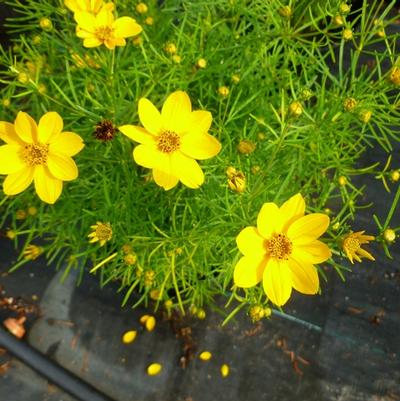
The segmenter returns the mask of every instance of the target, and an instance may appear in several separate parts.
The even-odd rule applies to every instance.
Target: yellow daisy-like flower
[[[370,253],[360,247],[364,244],[368,244],[371,241],[375,239],[375,237],[370,235],[363,235],[365,231],[360,231],[358,232],[350,233],[346,235],[343,239],[342,247],[347,257],[353,265],[354,263],[354,259],[359,262],[362,262],[361,258],[363,257],[373,261],[375,261],[375,259]]]
[[[210,158],[218,154],[221,148],[220,142],[208,133],[212,120],[211,112],[201,110],[193,111],[189,97],[184,91],[177,91],[168,96],[164,103],[161,112],[147,99],[143,98],[139,100],[138,112],[140,120],[144,128],[127,124],[119,128],[122,133],[140,144],[133,150],[133,157],[136,163],[146,168],[152,169],[153,176],[156,184],[168,190],[176,186],[179,181],[190,188],[197,188],[204,183],[204,173],[195,159],[202,160]]]
[[[125,46],[126,42],[125,38],[126,38],[138,35],[142,31],[142,27],[131,17],[123,17],[115,19],[112,13],[104,6],[97,15],[87,12],[76,12],[74,16],[78,26],[76,31],[76,35],[84,40],[83,45],[88,48],[96,47],[103,44],[109,49],[113,49],[117,46]]]
[[[24,191],[34,181],[35,189],[40,199],[49,204],[54,204],[61,194],[64,181],[70,181],[78,178],[78,169],[72,157],[81,151],[84,145],[81,137],[73,132],[63,132],[63,120],[57,112],[49,112],[43,115],[38,124],[25,112],[19,112],[13,124],[0,120],[0,137],[6,144],[0,147],[0,174],[7,174],[3,184],[3,190],[6,195],[15,195]]]
[[[114,5],[112,2],[104,4],[104,0],[64,0],[65,6],[74,13],[83,11],[95,14],[98,14],[103,7],[109,11],[114,11]]]
[[[106,223],[98,222],[90,227],[94,230],[87,236],[90,238],[89,244],[90,243],[100,242],[100,246],[104,246],[107,241],[111,240],[113,233],[110,223]]]
[[[274,203],[264,203],[258,215],[257,222],[257,227],[246,227],[237,236],[236,241],[239,249],[244,256],[239,260],[234,269],[234,282],[237,287],[250,288],[262,281],[264,290],[270,301],[279,306],[284,305],[290,297],[293,288],[304,294],[317,294],[319,287],[319,279],[317,270],[314,265],[325,261],[332,255],[329,247],[317,239],[327,230],[329,223],[329,218],[326,214],[314,213],[305,216],[305,202],[301,194],[296,194],[284,203],[280,208]]]

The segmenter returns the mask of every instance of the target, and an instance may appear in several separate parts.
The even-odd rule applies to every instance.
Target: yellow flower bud
[[[332,227],[333,230],[336,231],[340,228],[340,224],[341,223],[337,222],[333,224]]]
[[[167,43],[164,47],[164,51],[169,54],[171,54],[171,55],[176,53],[177,51],[176,45],[173,43]]]
[[[21,84],[25,84],[29,82],[29,78],[30,79],[28,74],[24,72],[22,72],[18,74],[17,79]]]
[[[255,322],[259,321],[260,320],[264,317],[264,311],[263,307],[259,306],[252,306],[249,311],[249,315],[252,321]]]
[[[261,171],[261,167],[258,165],[254,165],[256,166],[252,166],[251,169],[252,174],[257,174]]]
[[[399,181],[400,177],[400,170],[392,170],[390,173],[390,178],[392,182],[396,182]]]
[[[390,71],[390,73],[389,78],[392,83],[397,86],[400,86],[400,67],[394,66]]]
[[[353,37],[353,31],[351,29],[347,28],[345,28],[342,32],[342,36],[345,41],[348,41],[352,39]]]
[[[338,178],[338,182],[340,186],[345,186],[347,183],[347,178],[345,176],[341,176]]]
[[[245,191],[246,187],[246,180],[244,174],[240,171],[236,171],[232,176],[228,178],[228,187],[232,190],[236,192],[241,193]]]
[[[257,136],[259,140],[264,140],[266,139],[266,135],[264,133],[260,132]]]
[[[19,209],[16,212],[16,218],[17,220],[21,220],[26,219],[27,215],[27,212],[25,210]]]
[[[150,291],[150,298],[154,300],[159,300],[160,296],[161,293],[159,289],[154,289]]]
[[[297,101],[293,101],[289,106],[289,111],[291,115],[295,117],[299,117],[303,112],[303,107],[301,103]]]
[[[40,35],[35,35],[32,39],[33,44],[37,45],[40,44],[42,39]]]
[[[234,84],[238,84],[240,81],[240,76],[236,74],[233,74],[231,78],[231,79]]]
[[[351,8],[351,6],[346,3],[341,3],[339,9],[340,13],[343,14],[348,14],[350,12]]]
[[[197,66],[200,68],[206,68],[207,64],[207,61],[203,58],[201,58],[197,60]]]
[[[42,83],[39,84],[37,89],[40,94],[42,94],[46,93],[47,89],[46,85]]]
[[[313,92],[309,89],[306,88],[301,91],[300,96],[301,99],[306,101],[310,99],[314,96]]]
[[[209,351],[204,351],[200,353],[199,358],[204,361],[207,361],[211,359],[212,355]]]
[[[229,366],[227,364],[223,364],[220,369],[221,374],[224,378],[228,376],[229,374]]]
[[[293,11],[291,7],[287,5],[287,6],[280,7],[278,11],[281,16],[286,18],[290,18],[293,14]]]
[[[41,18],[39,22],[39,24],[42,29],[46,31],[50,31],[52,28],[53,27],[52,22],[49,18]]]
[[[167,310],[172,308],[173,307],[173,303],[172,300],[169,299],[164,302],[164,306]]]
[[[363,110],[359,113],[359,117],[360,121],[364,123],[368,123],[370,121],[372,114],[372,112],[368,110]]]
[[[136,5],[136,10],[139,14],[143,14],[147,13],[148,9],[147,5],[145,3],[141,2]]]
[[[122,339],[123,343],[127,344],[131,343],[135,340],[137,335],[137,331],[133,330],[129,331],[128,331],[123,334]]]
[[[131,266],[135,264],[137,260],[137,258],[136,254],[132,253],[124,256],[124,262],[129,266]]]
[[[383,235],[384,238],[386,242],[391,243],[393,243],[394,242],[396,238],[396,234],[394,230],[389,228],[388,228],[384,230]]]
[[[264,317],[270,317],[272,314],[272,309],[268,307],[267,307],[265,308],[264,309]]]
[[[236,175],[237,171],[233,166],[229,166],[226,171],[226,176],[227,174],[228,178],[231,178]]]
[[[342,16],[338,14],[339,15],[335,15],[335,16],[332,21],[333,21],[333,24],[337,26],[341,26],[344,25],[344,20]]]
[[[350,112],[354,110],[357,105],[357,100],[351,97],[347,98],[346,98],[343,103],[344,110]]]
[[[180,56],[176,54],[175,53],[172,57],[173,62],[177,64],[180,64],[182,60],[181,56]]]
[[[256,148],[256,144],[252,142],[249,140],[241,140],[238,145],[238,149],[239,153],[246,155],[247,155],[253,152]]]
[[[3,99],[2,103],[3,107],[8,108],[10,105],[11,104],[10,99],[4,98],[6,99]]]
[[[201,320],[204,320],[206,317],[206,313],[204,309],[200,308],[199,308],[196,314],[196,317]]]
[[[143,38],[141,36],[137,36],[132,39],[132,43],[136,46],[139,46],[143,44]]]
[[[225,97],[227,97],[229,94],[229,88],[226,86],[222,86],[218,88],[218,92],[220,96]]]
[[[15,231],[11,230],[7,230],[6,233],[6,237],[11,240],[15,239],[17,235]]]
[[[38,211],[36,207],[32,206],[28,207],[28,214],[32,216],[36,215]]]
[[[162,368],[162,365],[158,363],[151,363],[147,368],[147,374],[151,376],[153,376],[157,375],[161,372]]]
[[[124,244],[122,247],[122,249],[123,253],[128,254],[132,253],[132,249],[133,250],[131,245],[129,244]]]
[[[145,22],[145,24],[150,26],[154,24],[154,18],[150,16],[146,18],[144,22]]]

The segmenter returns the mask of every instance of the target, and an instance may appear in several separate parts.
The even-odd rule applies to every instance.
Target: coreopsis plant
[[[223,0],[206,2],[165,0],[133,4],[128,0],[113,2],[97,0],[28,0],[24,3],[7,1],[22,13],[6,25],[15,34],[10,48],[0,50],[0,174],[0,229],[21,253],[14,269],[34,259],[47,259],[67,274],[73,269],[92,272],[103,284],[118,283],[123,305],[144,303],[205,318],[206,306],[222,296],[230,300],[227,320],[244,307],[254,322],[280,308],[291,311],[295,290],[303,297],[324,293],[330,284],[325,273],[334,270],[344,281],[350,269],[367,268],[378,258],[377,247],[382,247],[389,257],[399,230],[394,219],[400,197],[399,180],[400,158],[392,149],[399,141],[400,112],[398,47],[390,26],[395,23],[394,1],[386,6],[374,0],[359,8],[346,3],[296,0],[290,2]],[[368,177],[384,191],[396,192],[386,210],[374,216],[371,208],[366,216],[375,224],[366,228],[359,218],[371,190],[361,182]],[[377,146],[386,159],[363,165],[362,155]]]

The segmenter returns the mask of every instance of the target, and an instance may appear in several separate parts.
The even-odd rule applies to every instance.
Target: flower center
[[[179,149],[180,147],[180,136],[174,132],[166,130],[161,133],[157,138],[157,148],[162,152],[167,153],[171,153]]]
[[[33,143],[35,144],[29,144],[25,145],[22,151],[22,157],[26,164],[30,167],[45,164],[47,163],[48,156],[49,150],[48,144]]]
[[[102,223],[103,224],[98,224],[96,228],[96,236],[100,241],[103,240],[110,240],[112,237],[112,229],[110,225]]]
[[[265,241],[265,247],[271,257],[281,260],[287,260],[289,255],[292,253],[292,243],[285,234],[278,233],[280,234],[273,234],[270,239]]]
[[[344,240],[343,246],[349,253],[353,253],[358,250],[359,250],[361,245],[358,239],[351,237],[349,237]]]
[[[103,42],[108,39],[112,38],[114,30],[114,29],[108,26],[99,26],[95,31],[95,35],[97,38],[98,39]]]

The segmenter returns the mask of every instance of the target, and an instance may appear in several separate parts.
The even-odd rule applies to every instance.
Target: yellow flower
[[[104,4],[104,0],[64,0],[64,5],[74,13],[83,12],[81,11],[97,14],[104,8],[109,11],[114,11],[114,5],[112,2]]]
[[[274,203],[264,203],[258,215],[257,222],[257,227],[246,227],[237,236],[236,241],[239,249],[244,256],[237,263],[234,270],[234,282],[236,286],[244,288],[253,287],[262,281],[264,290],[270,301],[279,306],[284,305],[290,297],[293,288],[304,294],[317,294],[319,287],[319,279],[317,270],[314,265],[324,262],[331,256],[331,252],[327,245],[318,240],[329,226],[329,217],[323,214],[317,213],[305,215],[305,202],[301,194],[296,194],[284,203],[280,208]]]
[[[107,241],[111,240],[113,232],[110,223],[106,223],[98,222],[90,227],[94,230],[88,235],[90,239],[89,243],[94,243],[99,241],[100,242],[100,246],[103,246]]]
[[[373,236],[367,235],[363,235],[365,231],[358,232],[350,233],[344,237],[342,245],[343,249],[351,263],[354,264],[353,258],[354,259],[359,262],[361,262],[361,258],[363,257],[368,259],[374,261],[375,259],[370,253],[360,247],[364,244],[367,244],[376,238]]]
[[[33,245],[28,245],[25,249],[23,253],[24,257],[24,259],[29,260],[34,260],[38,258],[43,252],[43,248],[39,246]]]
[[[212,120],[211,112],[200,110],[192,111],[190,98],[185,92],[177,91],[169,96],[164,103],[161,114],[148,99],[144,98],[139,100],[138,112],[140,120],[144,127],[125,125],[119,128],[122,133],[140,144],[133,150],[133,158],[137,164],[152,170],[154,181],[166,190],[170,190],[177,185],[179,181],[190,188],[198,188],[204,181],[204,174],[197,161],[210,158],[218,154],[221,148],[220,142],[208,133]]]
[[[61,194],[64,181],[70,181],[76,179],[78,175],[78,169],[72,157],[82,150],[84,145],[81,137],[72,132],[63,132],[63,120],[57,112],[49,112],[43,115],[38,124],[25,112],[19,112],[13,124],[0,120],[0,139],[7,143],[0,147],[0,174],[8,174],[3,184],[3,190],[6,195],[15,195],[22,192],[34,181],[35,189],[40,199],[49,204],[54,204]]]
[[[76,35],[84,40],[83,45],[88,48],[96,47],[103,44],[109,49],[113,49],[117,46],[125,46],[126,42],[125,38],[126,38],[138,35],[142,31],[142,27],[131,17],[123,17],[115,19],[112,13],[105,7],[96,15],[82,11],[76,12],[74,16],[78,26],[76,31]]]

